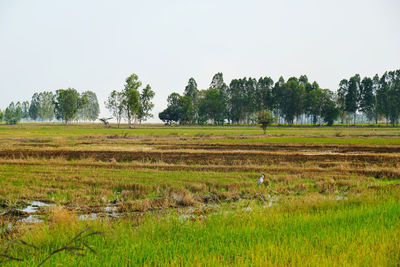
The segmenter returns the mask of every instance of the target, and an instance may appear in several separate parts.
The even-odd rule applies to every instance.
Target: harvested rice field
[[[265,136],[259,127],[189,127],[141,126],[135,129],[118,128],[105,129],[99,124],[77,124],[73,125],[24,123],[16,126],[0,125],[0,263],[6,266],[132,266],[136,265],[155,266],[359,266],[397,266],[400,260],[400,128],[382,127],[269,127]],[[258,185],[257,181],[263,171],[265,176],[262,184]]]

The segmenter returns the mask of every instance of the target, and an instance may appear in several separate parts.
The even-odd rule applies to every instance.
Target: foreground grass
[[[45,224],[37,226],[21,235],[22,240],[37,246],[39,250],[15,244],[10,251],[11,255],[25,259],[23,263],[9,261],[9,266],[30,265],[37,265],[52,251],[63,246],[77,233],[89,225],[105,233],[105,236],[93,236],[86,239],[87,244],[95,249],[98,255],[87,251],[87,257],[81,257],[65,252],[61,252],[51,257],[46,266],[64,265],[122,266],[132,265],[165,266],[171,265],[190,266],[278,266],[396,266],[400,260],[400,205],[397,190],[384,197],[364,196],[340,202],[331,200],[319,201],[306,200],[283,203],[279,206],[270,208],[263,208],[257,204],[251,211],[238,207],[207,215],[186,220],[180,219],[178,214],[161,215],[157,214],[148,214],[140,219],[125,219],[115,222],[79,222],[73,215],[59,211]]]

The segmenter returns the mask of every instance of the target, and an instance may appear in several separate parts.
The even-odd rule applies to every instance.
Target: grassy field
[[[99,124],[20,124],[15,126],[0,125],[0,259],[5,265],[16,266],[36,265],[53,266],[99,265],[108,266],[144,265],[219,266],[233,265],[270,266],[397,266],[400,260],[400,129],[381,127],[270,127],[265,136],[258,127],[185,127],[143,126],[136,129],[105,129]],[[262,186],[256,184],[261,172],[267,174]],[[33,212],[28,210],[33,200],[41,204]]]

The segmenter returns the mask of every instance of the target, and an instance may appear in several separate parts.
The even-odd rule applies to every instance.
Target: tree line
[[[34,94],[30,101],[16,102],[18,103],[11,102],[4,112],[0,111],[0,122],[4,121],[8,124],[15,124],[21,120],[30,121],[52,121],[56,119],[67,123],[71,121],[97,121],[100,111],[97,95],[92,91],[87,91],[80,93],[74,88],[56,90],[55,93],[50,91],[46,91]],[[110,94],[105,104],[107,108],[113,115],[117,121],[119,126],[121,119],[127,119],[130,128],[131,122],[135,123],[144,121],[152,116],[151,111],[155,105],[151,102],[155,95],[150,85],[147,85],[139,92],[142,83],[136,74],[133,74],[126,79],[126,83],[122,91],[113,90]]]
[[[4,112],[0,111],[0,121],[4,121],[8,124],[15,124],[21,120],[30,121],[52,121],[55,119],[60,120],[67,123],[73,120],[78,121],[96,121],[100,111],[96,94],[91,91],[86,91],[80,94],[73,88],[55,90],[55,93],[48,91],[38,93],[34,93],[30,101],[16,102],[17,103],[11,102]]]
[[[190,78],[188,83],[184,90],[183,95],[175,92],[168,96],[166,109],[159,113],[159,118],[167,124],[175,123],[184,124],[201,124],[210,123],[221,125],[225,123],[234,124],[257,124],[259,113],[265,110],[271,111],[277,119],[278,124],[285,123],[291,125],[295,123],[327,124],[331,125],[338,120],[342,123],[356,123],[357,118],[361,118],[361,122],[365,121],[378,123],[384,119],[386,123],[390,122],[393,126],[399,124],[400,108],[400,70],[384,73],[380,78],[377,74],[373,78],[365,77],[361,79],[359,74],[342,80],[336,93],[328,89],[320,88],[319,83],[309,81],[307,76],[303,75],[298,78],[290,77],[287,81],[282,76],[275,83],[270,77],[233,79],[228,86],[224,81],[222,72],[215,74],[208,89],[199,90],[195,78]]]
[[[228,86],[224,81],[222,72],[215,74],[208,89],[199,90],[195,78],[190,78],[182,95],[175,92],[169,95],[167,99],[167,108],[159,113],[159,118],[167,124],[175,123],[184,124],[203,124],[210,123],[220,125],[227,123],[232,124],[257,124],[260,113],[265,110],[271,111],[274,116],[274,121],[291,125],[295,123],[306,124],[324,124],[331,125],[335,122],[348,123],[365,122],[378,124],[383,121],[394,126],[399,124],[400,110],[400,70],[385,72],[382,76],[366,77],[362,78],[357,74],[347,79],[341,80],[336,93],[328,89],[320,88],[319,83],[309,81],[307,76],[291,77],[286,80],[281,76],[275,83],[270,77],[233,79]],[[10,124],[15,124],[21,120],[32,121],[50,121],[57,119],[67,123],[71,121],[94,121],[98,118],[100,111],[96,94],[90,90],[80,94],[73,88],[55,90],[55,93],[48,91],[33,94],[30,101],[11,103],[4,111],[0,111],[0,122],[4,121]],[[122,91],[113,90],[105,102],[106,107],[114,117],[119,125],[122,119],[127,120],[129,127],[152,117],[151,111],[154,106],[152,100],[155,94],[150,85],[142,87],[142,83],[136,74],[132,74],[125,81]]]

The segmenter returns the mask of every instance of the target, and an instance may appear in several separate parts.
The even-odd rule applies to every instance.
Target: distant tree
[[[79,109],[77,113],[77,118],[86,121],[96,121],[99,115],[100,111],[98,100],[96,95],[97,94],[92,91],[86,91],[81,94],[87,99],[87,100],[86,104]]]
[[[391,71],[387,73],[386,77],[386,81],[388,88],[388,95],[390,96],[389,107],[389,119],[392,126],[393,126],[397,125],[399,121],[400,111],[400,70],[396,70],[398,71]]]
[[[55,111],[54,96],[53,92],[47,91],[38,94],[38,100],[39,104],[38,109],[38,117],[43,121],[51,121],[54,119],[55,115]]]
[[[214,89],[218,90],[220,99],[218,101],[221,106],[218,110],[219,110],[220,114],[217,116],[219,119],[219,124],[223,124],[225,120],[229,117],[228,102],[228,92],[229,88],[228,87],[225,83],[223,77],[223,72],[222,74],[221,72],[214,75],[212,81],[211,81],[209,89]]]
[[[272,110],[274,105],[274,99],[272,95],[272,88],[274,84],[272,79],[269,77],[265,77],[263,78],[259,78],[257,85],[256,96],[256,110],[259,111],[264,110],[262,109]]]
[[[244,120],[246,110],[245,106],[247,101],[246,98],[246,93],[245,88],[247,79],[233,79],[230,84],[229,87],[228,91],[229,101],[228,103],[229,117],[232,122],[239,123]]]
[[[215,123],[222,124],[224,119],[224,108],[223,99],[220,94],[222,93],[217,89],[213,89],[211,88],[207,90],[206,89],[204,98],[202,98],[200,104],[202,113],[203,115],[203,112],[207,119],[211,120]]]
[[[249,124],[252,123],[256,123],[256,116],[254,116],[258,110],[257,107],[257,102],[260,101],[256,98],[257,90],[257,80],[253,78],[250,78],[246,79],[245,77],[245,84],[244,88],[245,90],[244,94],[246,95],[245,100],[243,104],[244,116],[245,121]]]
[[[168,125],[171,125],[172,121],[174,121],[173,118],[173,116],[171,112],[172,112],[171,109],[168,108],[159,113],[159,119]]]
[[[378,75],[377,74],[372,78],[373,84],[372,83],[373,91],[374,101],[373,108],[374,106],[373,110],[375,123],[378,124],[378,121],[380,116],[379,112],[378,101],[377,92],[379,91],[380,83],[380,79]]]
[[[275,83],[273,88],[272,89],[272,96],[274,100],[272,112],[273,111],[277,114],[278,118],[278,122],[280,125],[280,119],[282,115],[282,111],[284,110],[285,102],[284,92],[285,90],[285,81],[283,77],[281,76],[276,83]]]
[[[123,116],[123,114],[125,110],[123,103],[124,101],[124,97],[123,92],[119,92],[115,90],[113,90],[105,102],[106,107],[115,118],[117,120],[118,128],[120,127],[120,123]]]
[[[180,96],[179,101],[179,107],[178,111],[179,117],[179,122],[182,124],[188,124],[192,122],[193,120],[194,113],[192,100],[193,99],[188,96]]]
[[[335,120],[338,118],[339,114],[339,109],[335,103],[334,94],[333,92],[327,89],[322,89],[321,92],[321,103],[322,101],[321,115],[320,115],[328,126],[332,126]]]
[[[85,96],[81,96],[76,90],[77,89],[69,88],[67,89],[60,89],[56,91],[55,100],[54,105],[55,103],[55,114],[57,119],[61,120],[65,123],[69,122],[73,119],[80,108],[85,105],[88,101]]]
[[[128,121],[128,127],[131,128],[131,123],[133,119],[135,125],[137,120],[140,108],[140,94],[138,90],[142,84],[137,75],[136,74],[132,74],[126,79],[126,83],[123,90],[124,98],[123,104],[125,108],[125,114]]]
[[[265,110],[258,112],[258,121],[257,119],[258,124],[260,124],[262,129],[263,129],[265,135],[266,133],[266,128],[272,124],[274,123],[275,119],[270,111],[266,110]]]
[[[4,114],[2,110],[0,110],[0,123],[2,123],[4,118]]]
[[[154,97],[156,92],[152,91],[152,90],[150,85],[146,85],[146,86],[142,91],[140,95],[140,105],[138,117],[140,123],[143,121],[147,120],[148,118],[152,118],[153,116],[151,113],[152,108],[153,110],[154,105],[151,101]]]
[[[312,123],[315,125],[322,116],[323,100],[323,93],[322,89],[319,88],[315,88],[308,92],[306,96],[307,110],[306,109],[307,114],[311,116],[312,118]]]
[[[341,123],[343,124],[346,117],[346,97],[348,90],[348,80],[344,79],[342,80],[341,80],[339,84],[339,88],[337,92],[337,103],[339,111],[339,115],[341,119]]]
[[[359,103],[360,110],[367,118],[370,121],[374,119],[375,101],[373,86],[373,81],[370,77],[365,77],[361,82],[360,86]]]
[[[186,87],[185,86],[184,95],[190,97],[193,105],[193,115],[194,123],[198,123],[199,115],[199,101],[200,103],[199,96],[199,91],[197,87],[197,84],[194,78],[190,78]]]
[[[159,113],[159,118],[168,124],[171,124],[172,121],[178,122],[181,124],[187,124],[192,122],[193,118],[193,107],[192,98],[189,96],[182,96],[174,92],[168,96],[167,102],[168,102],[167,108],[163,112]]]
[[[359,107],[359,103],[360,85],[360,75],[356,74],[356,75],[350,78],[348,84],[348,88],[347,92],[345,96],[345,109],[347,113],[352,114],[353,114],[354,118],[354,125],[356,122],[356,117],[357,111]]]
[[[21,106],[22,110],[22,119],[27,120],[31,119],[30,118],[29,113],[30,106],[29,101],[24,101]]]
[[[168,102],[167,108],[162,112],[158,115],[160,119],[170,125],[173,121],[178,122],[180,121],[181,105],[180,101],[181,97],[179,94],[174,92],[168,96],[167,102]]]
[[[303,109],[305,94],[305,89],[303,85],[299,84],[297,78],[293,77],[288,79],[288,81],[283,85],[282,89],[281,112],[285,119],[289,124],[293,124],[294,118],[298,117],[303,113]]]
[[[386,124],[388,124],[388,120],[390,116],[390,103],[391,99],[389,87],[388,82],[388,74],[387,72],[382,75],[382,76],[379,81],[379,88],[378,88],[376,93],[377,101],[377,109],[378,113],[384,116],[386,120]]]
[[[32,120],[36,121],[39,117],[39,112],[40,104],[39,95],[38,93],[34,93],[34,95],[32,97],[29,109],[29,116]]]
[[[11,102],[4,112],[4,121],[8,124],[12,125],[13,124],[17,124],[21,119],[22,111],[21,106],[19,102],[15,106],[14,102]]]
[[[9,108],[11,107],[7,107],[5,110],[4,115],[4,121],[8,124],[14,124],[17,122],[14,122],[13,117],[13,113],[14,111]]]

